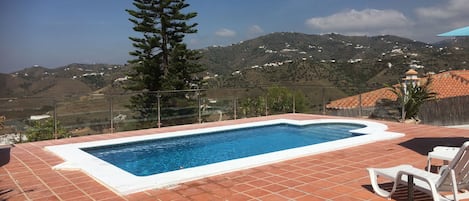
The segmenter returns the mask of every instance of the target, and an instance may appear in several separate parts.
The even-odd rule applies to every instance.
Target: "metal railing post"
[[[235,97],[233,101],[233,106],[234,120],[238,119],[237,118],[237,98]]]
[[[201,114],[201,100],[200,93],[200,89],[197,89],[197,90],[196,94],[197,92],[198,106],[198,120],[199,124],[202,123]]]
[[[326,91],[324,87],[322,89],[322,114],[325,115],[326,115],[326,106],[325,95]]]
[[[293,114],[297,113],[296,112],[296,108],[294,107],[296,107],[295,100],[295,95],[293,95],[292,100],[293,98],[292,102],[293,100],[293,107],[292,105],[293,109]]]
[[[54,110],[53,119],[54,127],[53,134],[55,139],[59,138],[57,136],[57,102],[58,101],[54,100]]]
[[[161,126],[161,118],[160,114],[161,116],[160,112],[161,108],[160,110],[160,102],[161,94],[159,93],[157,93],[157,125],[159,129]]]
[[[109,101],[110,99],[109,105],[110,109],[109,107],[110,111],[110,133],[114,133],[114,125],[113,110],[113,98],[111,94]]]
[[[358,99],[359,105],[358,116],[361,117],[362,115],[362,94],[360,93],[358,97],[359,101]]]

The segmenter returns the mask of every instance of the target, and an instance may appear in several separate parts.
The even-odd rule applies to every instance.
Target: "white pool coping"
[[[301,120],[279,119],[273,120],[256,122],[225,126],[180,131],[114,139],[89,142],[68,144],[44,147],[54,153],[66,161],[64,163],[54,166],[53,169],[60,170],[81,170],[101,183],[117,193],[124,195],[150,189],[169,187],[180,183],[238,170],[246,169],[296,158],[327,152],[361,145],[373,142],[398,138],[405,135],[401,133],[387,132],[388,127],[383,124],[369,121],[359,120],[337,119]],[[303,125],[323,123],[352,123],[365,125],[366,127],[360,129],[352,130],[353,133],[364,134],[359,136],[328,142],[258,155],[200,166],[147,176],[136,176],[111,164],[81,150],[83,148],[155,139],[196,134],[249,127],[275,124],[286,123],[294,125]]]

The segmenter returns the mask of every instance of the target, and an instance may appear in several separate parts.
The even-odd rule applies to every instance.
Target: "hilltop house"
[[[408,83],[418,84],[426,82],[429,76],[433,79],[429,89],[437,93],[437,101],[426,102],[422,107],[420,117],[424,123],[438,125],[469,124],[469,110],[466,105],[469,105],[469,70],[455,70],[444,72],[437,74],[430,74],[425,77],[419,78],[418,73],[414,70],[410,70],[406,72],[403,82]],[[398,97],[387,88],[382,88],[376,90],[336,100],[330,102],[326,107],[329,114],[344,116],[369,116],[377,118],[390,119],[397,118],[399,112],[395,106],[394,102]]]

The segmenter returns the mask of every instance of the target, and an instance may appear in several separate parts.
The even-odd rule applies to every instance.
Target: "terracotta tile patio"
[[[336,117],[299,114],[288,114],[272,116],[211,123],[180,126],[82,137],[31,143],[17,144],[11,151],[11,159],[8,164],[0,167],[0,200],[77,200],[81,201],[92,200],[136,200],[140,201],[151,200],[189,200],[194,201],[227,200],[231,201],[242,200],[267,200],[271,201],[282,200],[325,200],[342,201],[365,200],[388,200],[373,194],[365,167],[386,167],[406,163],[422,168],[426,166],[426,155],[435,145],[459,146],[465,141],[469,140],[469,130],[456,129],[423,125],[414,125],[389,122],[381,122],[388,125],[390,131],[405,133],[405,137],[392,140],[379,142],[291,160],[211,177],[181,184],[167,189],[154,189],[128,195],[119,195],[80,171],[60,171],[52,170],[52,166],[59,164],[64,161],[51,153],[44,150],[44,146],[106,139],[166,132],[185,129],[200,128],[280,118],[298,119],[338,118]],[[402,186],[392,200],[407,200],[407,192],[406,187]],[[432,200],[426,194],[416,191],[414,200]],[[442,161],[436,161],[434,165],[439,165]]]

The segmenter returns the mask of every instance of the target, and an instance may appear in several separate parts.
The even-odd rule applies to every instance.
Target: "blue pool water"
[[[82,150],[112,164],[137,176],[145,176],[214,163],[267,153],[331,141],[355,136],[359,135],[348,131],[364,127],[363,125],[338,123],[328,123],[326,124],[316,124],[304,126],[299,126],[287,124],[280,124],[223,131],[186,136],[136,142],[98,147],[84,148]]]

